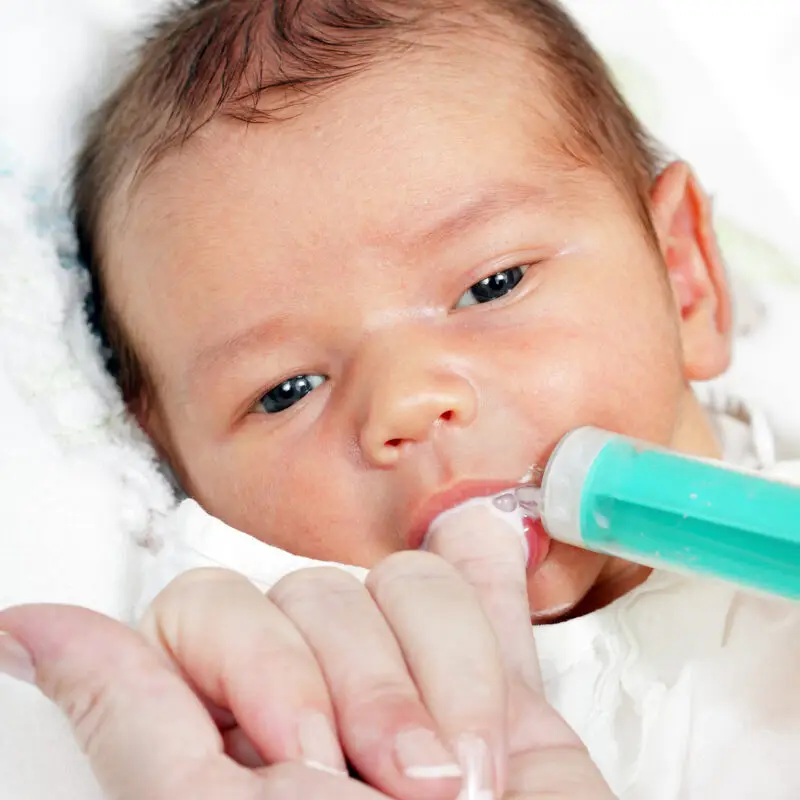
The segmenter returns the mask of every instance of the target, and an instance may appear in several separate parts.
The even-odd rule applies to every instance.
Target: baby
[[[730,358],[731,306],[708,198],[686,163],[666,163],[614,87],[602,60],[554,0],[282,0],[200,0],[171,12],[155,27],[130,76],[98,113],[82,154],[76,180],[76,215],[83,258],[93,274],[96,305],[126,402],[188,493],[211,514],[258,539],[299,555],[371,568],[396,551],[417,549],[436,515],[464,500],[510,488],[544,464],[561,437],[584,424],[616,431],[702,457],[721,458],[727,445],[690,386],[722,374]],[[552,542],[538,529],[536,553],[527,570],[531,618],[544,624],[575,620],[611,604],[649,580],[646,568]]]
[[[432,517],[451,504],[513,485],[570,430],[588,423],[708,457],[720,457],[719,442],[688,384],[717,376],[729,362],[730,307],[707,198],[685,164],[663,168],[647,136],[617,94],[600,60],[567,17],[551,2],[471,3],[294,3],[200,2],[166,19],[144,50],[138,67],[99,115],[77,172],[77,212],[83,255],[91,267],[125,397],[188,493],[213,514],[249,534],[300,555],[370,567],[395,550],[418,547]],[[541,620],[595,609],[634,587],[647,573],[630,565],[553,543],[545,562],[530,571],[531,608]]]

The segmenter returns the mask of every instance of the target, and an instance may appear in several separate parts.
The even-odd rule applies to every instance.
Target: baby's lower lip
[[[535,572],[539,568],[546,558],[548,554],[550,546],[550,539],[545,530],[540,519],[536,519],[529,517],[525,517],[523,521],[525,536],[528,547],[529,555],[527,565],[527,571],[531,573]]]

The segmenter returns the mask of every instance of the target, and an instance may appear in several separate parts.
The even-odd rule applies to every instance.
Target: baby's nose
[[[466,427],[475,419],[478,404],[475,389],[467,378],[451,370],[434,369],[404,361],[388,374],[384,373],[373,389],[367,415],[360,436],[360,446],[367,459],[376,466],[388,467],[393,465],[416,445],[428,441],[437,427],[448,426]]]

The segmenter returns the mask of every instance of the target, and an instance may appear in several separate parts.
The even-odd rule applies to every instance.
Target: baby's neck
[[[651,568],[643,566],[617,558],[612,558],[606,563],[592,588],[582,600],[566,615],[557,621],[564,621],[592,613],[605,607],[633,590],[645,582],[652,572]]]
[[[723,448],[708,413],[691,390],[687,390],[682,414],[674,432],[672,444],[672,449],[686,454],[709,459],[722,459]]]

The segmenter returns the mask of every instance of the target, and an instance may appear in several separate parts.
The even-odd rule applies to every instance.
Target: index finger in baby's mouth
[[[482,607],[495,633],[506,674],[509,693],[509,745],[512,754],[579,746],[579,742],[567,724],[548,704],[544,696],[527,595],[526,557],[521,538],[514,528],[484,507],[468,506],[448,514],[444,523],[436,520],[431,529],[428,548],[452,564],[477,591]]]
[[[526,556],[521,539],[510,525],[482,507],[471,506],[452,512],[443,520],[435,521],[430,530],[426,548],[449,561],[478,592],[483,608],[495,632],[506,669],[510,677],[515,677],[537,692],[541,692],[541,680],[536,653],[527,592]]]

